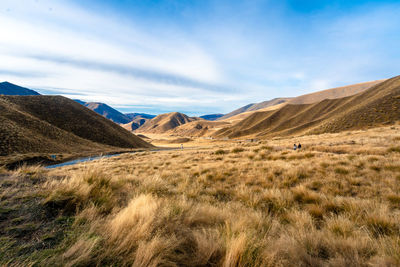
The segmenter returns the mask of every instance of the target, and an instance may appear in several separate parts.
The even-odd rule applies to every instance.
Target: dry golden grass
[[[43,204],[57,218],[64,215],[75,219],[68,229],[69,233],[41,262],[47,264],[55,263],[70,266],[102,265],[163,266],[400,266],[400,178],[399,125],[369,130],[269,140],[255,143],[221,143],[203,148],[130,154],[88,163],[50,170],[23,167],[13,175],[42,177]],[[304,150],[294,152],[290,147],[300,141]],[[12,263],[22,263],[16,258]],[[31,257],[31,263],[38,259]],[[4,200],[8,193],[3,193]]]

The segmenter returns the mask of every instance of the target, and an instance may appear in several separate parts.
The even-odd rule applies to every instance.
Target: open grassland
[[[23,167],[16,171],[0,170],[0,235],[0,264],[25,265],[37,262],[41,265],[93,266],[99,265],[164,266],[400,266],[400,125],[388,127],[359,131],[269,140],[254,143],[210,142],[207,146],[175,151],[143,152],[72,166],[49,170],[38,167]],[[297,142],[302,142],[303,151],[294,151],[290,148]]]

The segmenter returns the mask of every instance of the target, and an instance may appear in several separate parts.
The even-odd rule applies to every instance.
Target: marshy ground
[[[171,151],[143,152],[49,170],[39,167],[22,167],[15,171],[0,170],[0,263],[6,265],[58,265],[77,266],[100,265],[166,266],[400,266],[400,125],[368,130],[248,142],[209,142],[199,147]],[[292,145],[301,142],[302,151],[292,151]]]

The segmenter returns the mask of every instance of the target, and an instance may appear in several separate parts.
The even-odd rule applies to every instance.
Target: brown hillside
[[[376,126],[378,124],[392,124],[395,122],[400,120],[400,76],[398,76],[379,84],[363,93],[353,96],[346,107],[347,109],[338,116],[321,124],[320,126],[315,128],[312,132],[337,132],[349,129],[353,129]]]
[[[150,120],[149,118],[145,118],[139,115],[138,115],[130,122],[125,124],[121,124],[119,125],[129,131],[134,131],[143,125],[148,121]]]
[[[310,104],[315,103],[321,101],[325,99],[334,99],[341,98],[354,95],[364,91],[386,80],[384,78],[383,80],[379,80],[361,83],[340,87],[324,90],[312,93],[299,96],[288,100],[288,103],[293,104]]]
[[[247,111],[236,115],[229,118],[223,120],[223,122],[227,122],[233,124],[243,120],[256,112],[267,111],[276,110],[282,107],[288,103],[286,102],[282,102],[282,103],[264,108],[254,111]]]
[[[384,79],[382,80],[372,81],[334,88],[303,95],[293,98],[276,98],[271,100],[258,103],[254,104],[250,104],[233,111],[218,119],[220,121],[224,121],[233,123],[243,119],[252,114],[256,111],[266,111],[280,107],[284,105],[285,103],[290,104],[310,104],[319,102],[325,99],[334,99],[341,98],[354,95],[364,91],[386,80]]]
[[[198,120],[198,118],[193,118],[181,113],[177,112],[171,112],[173,113],[168,113],[159,115],[152,119],[144,123],[144,125],[140,127],[137,131],[143,133],[164,133],[181,125],[188,123],[192,121]]]
[[[291,98],[276,98],[271,100],[265,101],[258,103],[253,104],[249,104],[233,111],[223,116],[216,120],[222,121],[226,121],[230,118],[239,114],[246,112],[254,111],[266,108],[280,104],[287,102]]]
[[[230,124],[226,122],[213,121],[201,120],[196,120],[198,121],[193,121],[179,126],[167,132],[170,134],[182,136],[191,136],[195,137],[208,136],[215,132],[216,131],[221,129],[221,128],[229,126]]]
[[[326,99],[318,103],[298,105],[288,104],[277,110],[261,112],[256,112],[235,125],[228,127],[213,134],[218,137],[237,137],[250,135],[263,136],[285,135],[305,133],[313,133],[336,132],[349,129],[355,129],[378,125],[384,123],[393,123],[400,119],[400,77],[396,77],[376,85],[368,90],[353,96],[336,99]]]
[[[120,124],[121,127],[129,131],[133,131],[139,128],[139,125],[136,123],[132,121],[131,122],[124,124]]]
[[[98,151],[111,148],[128,148],[151,147],[151,145],[125,130],[119,126],[76,102],[67,98],[59,96],[0,96],[0,154],[5,155],[23,153],[65,153],[85,151]]]
[[[258,103],[253,105],[248,109],[245,111],[254,111],[264,109],[273,106],[281,104],[286,103],[292,99],[290,98],[276,98],[274,99]]]

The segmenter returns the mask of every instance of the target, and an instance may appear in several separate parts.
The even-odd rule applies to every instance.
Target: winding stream
[[[135,152],[131,152],[125,153],[113,154],[98,156],[94,156],[81,158],[57,164],[51,165],[49,165],[44,168],[49,169],[51,169],[66,166],[68,166],[80,163],[92,161],[101,159],[105,158],[109,158],[121,155],[122,154],[134,154],[140,152],[144,152],[142,151],[139,151]],[[160,148],[151,150],[149,151],[153,152],[161,151],[166,150],[179,150],[182,148]]]
[[[121,155],[122,154],[112,154],[110,155],[96,156],[81,158],[57,164],[51,165],[44,167],[47,169],[51,169],[66,166],[73,165],[79,163],[92,161],[105,158],[108,158]]]

